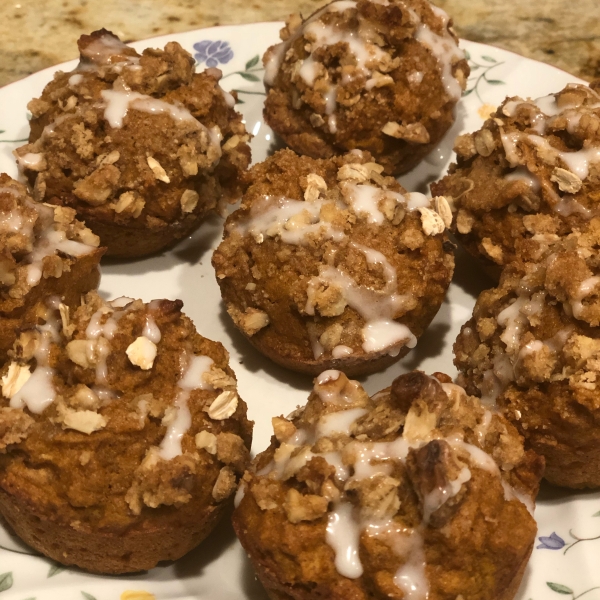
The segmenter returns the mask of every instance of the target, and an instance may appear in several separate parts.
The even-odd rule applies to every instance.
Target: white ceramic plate
[[[231,354],[231,364],[238,377],[240,393],[249,405],[249,415],[255,422],[255,452],[265,448],[271,435],[271,416],[288,413],[306,400],[311,384],[310,379],[281,369],[261,357],[233,327],[223,308],[210,261],[212,250],[220,240],[222,220],[214,218],[174,249],[154,258],[129,262],[108,262],[104,265],[100,290],[108,299],[124,295],[148,301],[155,298],[184,299],[184,309],[204,336],[222,342]],[[246,598],[262,600],[266,597],[226,519],[200,548],[178,561],[135,576],[104,577],[89,575],[75,569],[65,569],[47,559],[36,556],[0,525],[0,600],[147,600],[156,599],[230,600]],[[576,599],[586,593],[586,600],[600,599],[600,575],[597,565],[600,552],[600,493],[570,493],[544,487],[535,514],[539,527],[539,538],[517,599]],[[452,158],[452,142],[458,133],[479,129],[489,108],[498,105],[508,94],[536,98],[559,90],[576,79],[563,71],[496,48],[464,41],[461,46],[469,52],[472,73],[466,94],[458,110],[456,123],[441,145],[416,170],[400,180],[409,191],[427,191],[427,184],[441,176]],[[148,46],[159,47],[174,39],[194,55],[201,69],[216,65],[224,71],[223,88],[238,90],[247,129],[255,135],[252,144],[254,162],[263,160],[273,143],[273,134],[262,121],[263,90],[261,56],[268,46],[278,40],[279,23],[261,23],[248,25],[211,28],[134,43],[138,51]],[[489,283],[470,260],[461,253],[447,299],[415,350],[385,371],[362,381],[370,394],[389,385],[396,376],[417,367],[427,372],[442,371],[455,375],[452,359],[452,344],[462,324],[470,317],[475,298]],[[57,68],[50,68],[0,90],[0,170],[17,177],[17,170],[11,153],[28,135],[26,103],[39,95]],[[63,70],[72,70],[76,61],[59,66]]]

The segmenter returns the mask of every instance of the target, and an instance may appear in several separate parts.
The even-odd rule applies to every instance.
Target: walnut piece
[[[327,513],[328,501],[325,497],[310,494],[304,495],[300,494],[295,488],[290,488],[287,493],[283,507],[287,517],[291,523],[298,523],[302,521],[312,521],[322,517]]]
[[[130,362],[134,365],[139,367],[143,370],[150,370],[152,367],[157,354],[157,346],[149,339],[144,336],[139,336],[135,341],[130,344],[126,350],[126,353]]]

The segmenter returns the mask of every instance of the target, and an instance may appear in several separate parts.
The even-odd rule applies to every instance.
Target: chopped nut
[[[430,434],[436,426],[437,420],[437,416],[435,412],[429,412],[428,407],[424,401],[415,401],[407,413],[404,426],[403,436],[408,442],[419,440],[427,440]]]
[[[241,140],[240,136],[236,134],[237,135],[234,135],[225,142],[222,146],[222,152],[226,152],[238,146]]]
[[[7,398],[11,398],[23,387],[30,377],[31,373],[27,365],[20,365],[15,362],[11,362],[9,366],[7,374],[2,377],[2,395]]]
[[[456,224],[458,232],[462,234],[468,234],[472,229],[475,220],[472,214],[464,209],[459,209],[456,220]]]
[[[327,328],[320,337],[319,341],[325,349],[329,351],[339,344],[343,331],[343,327],[340,323],[336,323]]]
[[[95,340],[81,339],[73,340],[68,343],[66,347],[67,354],[70,360],[76,364],[84,368],[94,368],[102,358],[106,356],[110,350],[110,346],[108,342],[105,338],[101,337]]]
[[[236,324],[246,335],[251,336],[255,335],[260,330],[268,325],[270,321],[267,313],[250,307],[243,313],[233,308],[228,311]]]
[[[485,237],[487,238],[483,238],[481,244],[486,253],[492,260],[498,264],[501,264],[503,257],[503,251],[501,247],[493,243],[490,238]]]
[[[400,505],[400,501],[398,495],[398,488],[400,481],[383,474],[378,474],[372,477],[358,481],[350,480],[345,489],[355,491],[358,495],[361,512],[361,517],[369,519],[388,519],[395,515]]]
[[[445,229],[445,224],[440,215],[434,211],[425,207],[417,208],[421,214],[421,221],[423,230],[426,235],[434,236],[443,233]]]
[[[121,193],[117,202],[112,206],[116,213],[120,214],[124,212],[131,213],[134,218],[139,217],[145,205],[145,201],[138,193],[131,191]]]
[[[302,495],[294,488],[290,488],[287,493],[283,507],[287,517],[291,523],[298,523],[302,521],[312,521],[322,517],[326,514],[328,505],[328,500],[322,496],[310,495]]]
[[[126,352],[129,359],[132,364],[139,367],[143,370],[147,370],[151,369],[157,354],[157,346],[149,339],[144,336],[140,336],[127,347]]]
[[[557,167],[553,169],[550,179],[558,184],[559,189],[564,192],[571,193],[576,193],[582,188],[582,180],[574,173],[562,168]]]
[[[166,173],[164,169],[157,160],[150,156],[147,156],[147,163],[150,168],[153,172],[156,179],[165,183],[170,183],[170,179]]]
[[[0,409],[0,452],[4,452],[8,445],[15,444],[26,438],[31,427],[35,423],[34,419],[25,412],[19,408],[4,407]]]
[[[193,190],[188,189],[183,192],[180,200],[181,208],[183,213],[189,213],[193,212],[196,207],[198,203],[199,198],[199,194]]]
[[[236,392],[227,390],[218,395],[216,399],[211,404],[207,411],[210,418],[216,420],[223,420],[228,418],[234,414],[238,405],[238,397]]]
[[[426,144],[430,142],[430,134],[422,123],[411,123],[407,125],[402,125],[396,122],[387,122],[381,130],[384,134],[394,138],[401,139],[415,143]]]
[[[308,202],[316,201],[319,197],[321,193],[327,191],[327,187],[326,183],[322,177],[316,174],[310,173],[306,178],[307,182],[307,186],[304,192],[304,199]]]
[[[235,378],[229,375],[223,370],[212,364],[208,372],[203,373],[202,377],[202,381],[215,389],[225,389],[228,387],[235,387],[236,383]]]
[[[195,444],[198,449],[205,449],[209,453],[214,455],[217,451],[217,438],[214,434],[207,431],[202,431],[195,435]]]
[[[216,502],[220,502],[228,498],[234,490],[236,486],[236,481],[234,471],[229,467],[223,467],[220,471],[212,491],[212,496]]]
[[[317,127],[322,126],[325,122],[325,121],[321,115],[317,113],[312,113],[309,118],[310,122],[313,127]]]
[[[452,213],[451,208],[447,200],[444,196],[438,196],[433,198],[433,200],[436,212],[440,215],[447,229],[451,226],[453,217]]]
[[[117,150],[113,150],[101,160],[99,164],[102,164],[111,165],[117,162],[120,158],[120,152]]]
[[[69,409],[65,409],[62,415],[63,428],[73,429],[89,435],[93,432],[105,427],[107,423],[107,419],[98,413],[90,410],[76,411]]]
[[[282,417],[272,417],[272,424],[274,431],[275,436],[277,440],[281,443],[285,442],[295,434],[296,428],[294,424],[290,421]]]
[[[113,165],[101,165],[89,175],[75,182],[73,188],[73,193],[79,198],[93,206],[98,206],[105,203],[118,185],[120,177],[120,170]]]
[[[360,182],[369,181],[371,169],[365,165],[358,163],[351,163],[349,164],[345,164],[338,170],[337,177],[339,181],[350,180],[356,180]]]

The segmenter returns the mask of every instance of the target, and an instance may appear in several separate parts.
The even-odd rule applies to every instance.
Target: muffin
[[[268,449],[255,458],[239,489],[233,518],[234,528],[270,598],[276,600],[413,598],[435,600],[476,599],[509,600],[515,595],[535,540],[536,524],[531,514],[544,460],[523,448],[522,438],[502,416],[491,412],[440,373],[430,377],[418,371],[397,377],[391,387],[369,398],[360,385],[334,370],[319,375],[307,405],[288,418],[273,418],[275,434]]]
[[[455,363],[461,374],[459,380],[470,393],[480,395],[483,403],[500,411],[524,436],[526,444],[547,459],[545,477],[551,483],[572,488],[600,488],[600,414],[597,385],[600,380],[600,271],[597,248],[600,243],[600,218],[593,218],[585,231],[570,234],[546,256],[537,262],[516,262],[505,268],[498,287],[483,292],[476,302],[472,318],[462,329],[455,343]]]
[[[220,71],[212,68],[196,75],[193,58],[176,42],[169,42],[163,50],[145,49],[141,55],[104,29],[81,37],[78,43],[81,57],[79,65],[72,73],[57,72],[40,97],[27,104],[32,116],[29,143],[15,151],[19,165],[34,187],[34,199],[76,209],[78,215],[100,237],[108,256],[131,257],[146,255],[164,248],[192,232],[218,203],[237,199],[244,187],[244,175],[250,160],[250,151],[241,115],[234,110],[235,98],[219,87]]]
[[[73,308],[79,305],[81,295],[98,287],[100,274],[98,265],[104,249],[99,247],[98,237],[77,220],[73,209],[37,203],[29,196],[26,187],[5,174],[0,174],[0,364],[4,363],[17,335],[16,329],[34,326],[37,320],[37,303],[51,296],[58,297],[62,303]]]
[[[397,175],[412,169],[434,148],[454,122],[454,108],[465,88],[469,70],[463,51],[458,48],[448,15],[425,0],[353,1],[333,1],[303,21],[299,16],[292,16],[281,31],[282,42],[269,48],[264,56],[266,96],[264,119],[291,149],[314,158],[327,158],[354,149],[368,150],[384,168],[386,174]]]
[[[237,395],[235,378],[228,364],[228,355],[222,345],[199,336],[190,320],[181,313],[182,301],[155,300],[148,304],[125,297],[108,303],[92,292],[75,312],[49,301],[45,322],[20,334],[11,361],[2,368],[2,397],[0,401],[0,513],[25,543],[54,560],[97,573],[114,574],[147,570],[163,560],[176,560],[206,538],[233,499],[232,494],[249,458],[252,424],[246,417],[246,405]]]
[[[498,280],[501,269],[520,256],[527,260],[536,260],[559,238],[586,225],[592,217],[598,216],[600,207],[600,80],[590,86],[571,84],[558,93],[534,100],[524,100],[518,97],[508,98],[477,133],[461,135],[455,143],[457,161],[441,181],[431,186],[433,193],[451,197],[456,215],[452,227],[453,232],[469,253],[481,259],[489,272]]]
[[[382,176],[382,166],[373,162],[369,154],[356,151],[330,159],[312,159],[284,149],[251,169],[249,187],[239,208],[226,220],[224,238],[212,258],[225,306],[234,323],[258,350],[279,364],[296,371],[315,374],[332,367],[353,374],[374,372],[392,363],[413,347],[440,307],[454,271],[453,247],[444,233],[452,213],[443,197],[431,201],[421,194],[406,192],[393,178]]]

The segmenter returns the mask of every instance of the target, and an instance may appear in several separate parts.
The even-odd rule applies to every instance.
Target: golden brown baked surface
[[[100,276],[98,265],[105,248],[98,248],[99,238],[75,218],[75,211],[69,208],[54,207],[37,203],[30,197],[26,187],[5,174],[0,174],[0,364],[4,363],[17,335],[17,329],[35,325],[38,317],[38,303],[51,296],[58,296],[64,304],[74,308],[79,305],[81,295],[97,287]]]
[[[139,300],[121,299],[108,304],[95,294],[88,294],[83,305],[70,315],[63,305],[48,312],[46,323],[22,333],[15,346],[13,360],[2,369],[2,398],[0,402],[0,510],[8,522],[29,545],[57,561],[101,573],[133,572],[154,567],[158,561],[179,558],[205,538],[232,499],[232,494],[248,460],[252,426],[246,417],[246,405],[237,395],[235,378],[228,364],[228,355],[222,345],[199,336],[190,320],[181,313],[181,301],[160,300],[145,304]]]
[[[17,160],[32,184],[35,200],[73,207],[90,228],[98,234],[112,256],[139,256],[162,249],[191,232],[219,202],[237,200],[244,187],[244,173],[250,161],[250,151],[241,115],[234,110],[235,98],[218,87],[221,71],[212,68],[196,75],[193,58],[175,42],[168,43],[164,50],[147,49],[140,55],[104,29],[79,39],[80,65],[70,73],[58,72],[39,97],[27,105],[32,113],[30,143],[16,150]]]
[[[439,141],[454,121],[453,110],[465,87],[469,68],[445,13],[425,0],[391,1],[386,3],[367,0],[333,2],[302,21],[299,15],[293,15],[281,32],[282,43],[268,49],[263,59],[266,67],[265,83],[268,91],[264,112],[265,120],[291,149],[314,158],[327,158],[356,148],[369,151],[389,174],[400,174],[413,168]]]
[[[273,418],[274,434],[270,447],[256,458],[241,484],[233,517],[234,528],[271,598],[305,600],[317,598],[356,599],[403,598],[412,589],[411,598],[450,599],[509,599],[515,594],[535,539],[536,525],[525,504],[532,508],[544,462],[531,451],[525,451],[520,435],[501,415],[493,414],[440,373],[437,379],[416,371],[396,378],[391,387],[370,398],[356,381],[350,381],[337,370],[320,374],[307,404],[288,418]]]
[[[471,320],[463,327],[454,347],[455,363],[461,374],[459,379],[470,393],[481,395],[483,403],[496,405],[524,436],[527,445],[546,458],[546,479],[554,484],[577,488],[600,486],[600,437],[598,426],[600,415],[597,386],[600,372],[600,303],[600,275],[596,249],[600,241],[600,218],[593,218],[585,230],[568,235],[536,262],[517,261],[505,269],[498,287],[484,292],[478,299]]]
[[[334,159],[315,160],[284,149],[251,169],[251,183],[240,208],[226,219],[224,240],[213,255],[213,263],[227,311],[243,334],[265,355],[288,368],[314,374],[328,368],[338,368],[348,373],[367,373],[383,368],[412,348],[439,309],[453,273],[454,258],[444,230],[451,212],[443,197],[431,202],[420,194],[408,194],[393,178],[381,176],[381,169],[368,154],[357,151]]]
[[[479,257],[499,278],[500,270],[518,257],[531,261],[537,260],[549,246],[572,231],[583,227],[592,217],[600,215],[600,162],[596,159],[600,149],[600,97],[597,82],[589,86],[571,84],[559,92],[534,101],[508,97],[477,133],[461,135],[456,141],[457,163],[452,165],[444,178],[431,186],[432,194],[441,194],[453,199],[453,210],[457,214],[451,227],[457,238],[473,256]]]

